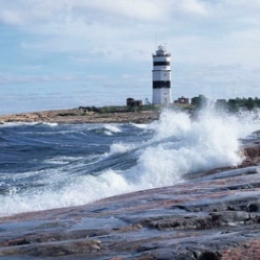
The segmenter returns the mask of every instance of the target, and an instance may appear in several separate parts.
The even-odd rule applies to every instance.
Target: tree
[[[207,98],[203,95],[198,95],[200,96],[191,98],[191,104],[198,108],[200,108],[204,105],[206,104],[207,100]]]
[[[245,101],[244,106],[249,110],[250,110],[254,109],[256,105],[254,100],[250,97],[251,98],[249,98]]]
[[[236,99],[229,99],[227,103],[228,109],[230,112],[237,112],[239,110],[239,106],[238,105],[239,101]]]

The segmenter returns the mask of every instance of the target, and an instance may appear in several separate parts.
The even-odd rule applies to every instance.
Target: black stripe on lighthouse
[[[170,62],[166,61],[156,61],[158,62],[153,62],[153,65],[156,66],[170,66]]]
[[[171,85],[170,81],[153,81],[153,89],[168,88],[172,87],[171,86]]]

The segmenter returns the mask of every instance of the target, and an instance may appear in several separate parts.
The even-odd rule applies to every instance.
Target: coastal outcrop
[[[242,151],[246,157],[243,164],[237,167],[225,167],[185,176],[186,181],[170,187],[164,187],[131,193],[104,199],[88,205],[15,215],[10,217],[1,217],[0,222],[0,259],[5,259],[43,257],[47,259],[108,259],[112,260],[135,259],[143,260],[154,259],[168,259],[181,260],[185,259],[204,260],[220,259],[224,260],[253,259],[260,259],[260,148],[259,144],[252,144],[245,147]]]
[[[122,112],[106,112],[108,113],[93,112],[91,111],[82,113],[82,109],[69,109],[65,110],[58,110],[38,112],[26,113],[0,116],[0,121],[4,123],[5,122],[30,122],[28,123],[37,122],[62,123],[149,123],[159,118],[159,112],[151,110],[150,111]]]

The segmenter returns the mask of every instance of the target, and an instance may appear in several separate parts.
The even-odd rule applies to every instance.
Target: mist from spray
[[[238,165],[244,159],[240,152],[240,139],[245,137],[260,127],[259,121],[255,122],[246,115],[239,117],[222,112],[218,112],[211,108],[207,108],[199,113],[195,119],[191,118],[187,113],[166,110],[162,113],[159,121],[152,124],[148,127],[154,129],[155,133],[153,140],[158,144],[149,146],[141,155],[138,166],[139,170],[144,173],[141,182],[147,182],[149,178],[151,187],[158,186],[171,185],[182,180],[182,176],[187,173],[194,173],[218,167]]]

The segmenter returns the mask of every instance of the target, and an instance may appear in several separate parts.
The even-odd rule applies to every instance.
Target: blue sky
[[[160,43],[165,43],[168,50],[172,55],[172,88],[173,100],[182,95],[191,97],[202,94],[214,99],[221,98],[259,96],[260,88],[260,0],[130,0],[0,0],[0,85],[1,91],[0,114],[14,113],[85,106],[119,105],[124,104],[127,97],[151,100],[152,94],[151,72],[152,68],[152,54]]]

